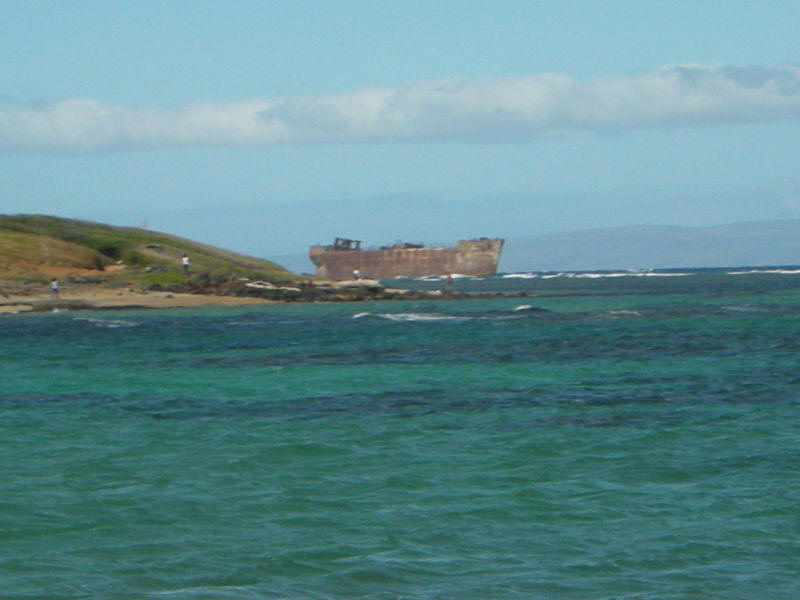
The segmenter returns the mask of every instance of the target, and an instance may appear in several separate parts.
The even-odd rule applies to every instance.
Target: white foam
[[[355,314],[352,318],[357,319],[371,317],[393,321],[412,322],[458,321],[469,320],[472,317],[466,317],[450,315],[446,315],[435,313],[374,313],[364,312]]]
[[[628,309],[620,309],[618,310],[613,310],[607,311],[606,315],[613,317],[639,317],[643,315],[639,311]]]
[[[119,319],[103,319],[83,317],[77,317],[73,320],[87,322],[98,327],[113,328],[126,328],[139,326],[136,322]]]
[[[791,270],[787,269],[750,269],[752,270],[736,271],[730,271],[725,274],[732,275],[762,274],[775,274],[796,275],[800,274],[800,269],[795,269]]]
[[[565,278],[570,279],[574,278],[581,279],[599,279],[610,278],[633,277],[680,277],[692,275],[694,273],[680,272],[664,272],[642,271],[615,271],[611,272],[568,272],[550,273],[541,275],[541,279]]]

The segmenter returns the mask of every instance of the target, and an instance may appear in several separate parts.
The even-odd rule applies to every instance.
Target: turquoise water
[[[800,369],[800,290],[751,293],[578,296],[518,299],[268,306],[253,308],[16,315],[0,318],[0,424],[0,595],[4,598],[402,599],[571,598],[577,599],[798,598],[800,553]],[[514,311],[523,302],[546,310]]]

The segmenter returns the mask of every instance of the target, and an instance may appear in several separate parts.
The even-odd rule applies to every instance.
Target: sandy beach
[[[48,292],[28,295],[0,294],[0,314],[53,310],[121,309],[126,308],[148,308],[153,309],[213,306],[235,306],[271,304],[275,301],[257,298],[150,291],[146,292],[130,289],[115,289],[99,286],[81,284],[72,286],[62,284],[58,298],[52,298]]]

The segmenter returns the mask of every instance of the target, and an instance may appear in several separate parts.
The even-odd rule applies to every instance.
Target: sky
[[[477,235],[510,236],[640,224],[703,226],[754,220],[800,218],[800,3],[793,1],[448,1],[149,1],[123,2],[7,0],[0,7],[0,213],[40,213],[151,227],[258,255],[301,252],[311,244],[341,235],[381,244],[399,239],[442,241]]]

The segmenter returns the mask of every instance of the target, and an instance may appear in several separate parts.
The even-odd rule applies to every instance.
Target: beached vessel
[[[360,241],[337,237],[332,245],[313,245],[309,252],[310,259],[316,266],[316,275],[335,280],[346,280],[358,277],[373,279],[386,279],[400,277],[442,276],[456,274],[476,276],[490,276],[495,275],[504,240],[484,238],[458,241],[454,247],[425,247],[419,244],[399,243],[377,249],[362,249]]]

